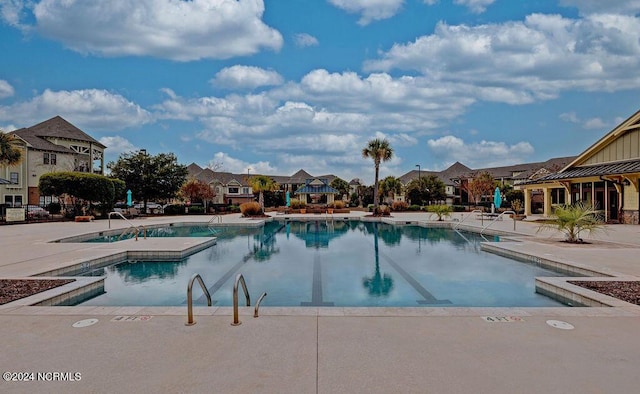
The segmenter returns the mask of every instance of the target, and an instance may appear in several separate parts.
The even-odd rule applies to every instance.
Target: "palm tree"
[[[601,212],[597,210],[590,204],[581,201],[571,205],[558,206],[555,210],[555,214],[556,218],[546,223],[541,224],[537,231],[548,229],[554,229],[565,233],[567,242],[574,243],[583,242],[579,236],[582,231],[593,232],[602,229],[604,223],[602,219]]]
[[[21,149],[17,145],[19,140],[16,136],[12,134],[8,134],[0,131],[0,166],[12,166],[20,163],[22,159],[22,153]]]
[[[389,140],[376,138],[369,141],[366,147],[362,151],[363,158],[369,158],[373,159],[375,168],[374,197],[374,212],[376,212],[379,204],[378,199],[379,168],[381,162],[389,161],[393,156],[393,150],[388,141]]]
[[[251,186],[254,192],[259,192],[259,203],[262,210],[264,213],[264,200],[263,191],[273,191],[278,190],[279,186],[273,179],[267,176],[263,175],[258,175],[250,178],[248,180],[249,185]]]
[[[395,200],[395,196],[401,193],[403,186],[400,180],[393,176],[388,176],[382,180],[381,185],[381,190],[384,196],[388,198],[392,201]]]

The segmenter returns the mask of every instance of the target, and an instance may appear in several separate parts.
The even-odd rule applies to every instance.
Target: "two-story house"
[[[0,201],[9,207],[17,207],[28,204],[44,206],[52,202],[52,196],[41,196],[38,189],[39,180],[41,175],[51,172],[66,171],[89,172],[103,175],[105,166],[104,157],[105,146],[84,132],[61,117],[57,116],[30,127],[18,129],[10,133],[19,138],[19,145],[23,151],[21,162],[17,165],[0,168],[0,177],[9,180],[10,184],[0,185]]]

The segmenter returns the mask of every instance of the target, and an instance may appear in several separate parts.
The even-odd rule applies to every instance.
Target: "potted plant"
[[[515,200],[511,202],[511,207],[512,209],[515,213],[515,215],[512,214],[511,217],[515,220],[522,220],[527,216],[523,214],[519,214],[522,209],[522,201],[518,199]]]

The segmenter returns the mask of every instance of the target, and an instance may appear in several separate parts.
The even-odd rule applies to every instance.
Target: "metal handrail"
[[[475,213],[483,213],[483,211],[479,209],[471,211],[465,218],[463,215],[463,219],[456,224],[453,228],[456,229],[458,228],[460,224],[466,220],[466,219],[470,217]]]
[[[222,223],[222,217],[219,215],[215,215],[209,220],[208,224],[212,224],[215,220],[218,223]]]
[[[143,231],[143,235],[144,239],[147,239],[147,231],[145,226],[143,225],[139,225],[136,227],[131,226],[125,229],[118,238],[117,240],[120,241],[125,235],[129,233],[130,233],[132,229],[134,231],[133,235],[135,236],[135,240],[138,241],[139,234],[140,230],[141,227]]]
[[[513,211],[505,211],[501,213],[490,222],[490,223],[483,227],[480,233],[482,235],[485,229],[486,229],[499,219],[504,215],[508,213],[514,215],[513,220],[513,229],[515,232],[516,228],[516,221],[515,217],[516,213]]]
[[[133,227],[135,227],[133,223],[126,218],[121,212],[113,211],[111,213],[110,211],[108,215],[109,223],[109,228],[111,228],[110,222],[111,218],[112,215],[116,215],[121,217],[123,219]]]
[[[194,274],[190,280],[188,284],[187,291],[187,307],[188,321],[184,325],[189,326],[196,324],[193,318],[192,295],[192,289],[194,281],[197,279],[203,291],[206,296],[208,302],[208,306],[212,306],[212,302],[210,294],[205,285],[203,280],[199,274]]]
[[[262,301],[267,295],[267,294],[265,291],[259,298],[255,306],[254,311],[254,318],[258,318],[259,316],[259,307]]]
[[[250,297],[247,288],[245,280],[242,274],[238,274],[235,280],[233,290],[233,307],[234,319],[231,325],[236,326],[242,324],[239,320],[238,313],[238,283],[242,284],[246,299],[246,306],[250,306]]]

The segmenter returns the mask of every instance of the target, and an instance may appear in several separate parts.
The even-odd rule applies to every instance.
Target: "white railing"
[[[477,213],[481,213],[482,215],[483,211],[478,209],[471,211],[465,218],[463,214],[463,216],[462,220],[461,220],[452,228],[456,229],[460,226],[459,225],[474,214]]]
[[[513,211],[504,211],[495,217],[490,223],[483,227],[480,233],[481,234],[483,234],[484,230],[486,229],[494,223],[499,220],[506,214],[512,214],[513,216],[513,229],[515,232],[516,228],[516,221],[515,216],[517,214]]]

